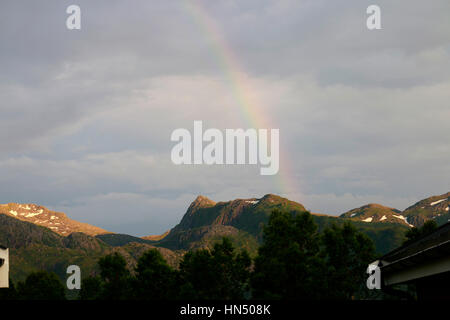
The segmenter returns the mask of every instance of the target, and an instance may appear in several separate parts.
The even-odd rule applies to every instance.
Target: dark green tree
[[[135,298],[139,299],[152,300],[164,299],[164,300],[176,298],[177,292],[177,274],[167,263],[161,254],[157,249],[151,249],[143,254],[139,259],[135,270],[136,272],[136,277],[134,283],[135,290],[134,291]]]
[[[367,296],[369,293],[365,285],[367,276],[366,271],[368,264],[375,260],[375,248],[371,239],[366,235],[359,231],[348,222],[341,226],[333,225],[329,228],[325,229],[322,236],[322,249],[321,254],[325,261],[327,269],[327,273],[324,277],[326,280],[327,286],[324,297],[330,299],[344,299],[361,298]]]
[[[44,271],[32,272],[34,273],[29,274],[24,282],[19,282],[17,288],[19,299],[30,300],[65,300],[65,290],[63,285],[60,281],[58,277],[55,273],[51,273]]]
[[[0,288],[0,300],[17,300],[18,298],[16,289],[14,284],[11,280],[11,277],[9,280],[9,288]]]
[[[101,298],[102,288],[102,281],[100,277],[98,276],[91,276],[82,280],[81,287],[81,289],[79,293],[78,299],[83,300],[97,300]]]
[[[115,253],[107,255],[101,258],[98,263],[100,270],[100,276],[102,284],[101,287],[100,299],[111,300],[122,300],[130,298],[132,291],[132,281],[130,273],[127,267],[126,261],[119,253],[115,252]]]
[[[263,243],[259,250],[259,254],[255,261],[255,267],[252,279],[253,298],[260,299],[315,299],[322,295],[323,281],[322,276],[324,269],[324,265],[318,254],[319,250],[319,236],[316,225],[308,212],[300,213],[295,215],[290,213],[274,210],[271,215],[267,224],[263,230]]]
[[[205,299],[244,299],[248,291],[248,284],[250,272],[251,260],[248,254],[245,250],[238,253],[235,250],[231,242],[228,238],[223,238],[222,242],[214,245],[213,250],[203,249],[187,253],[180,264],[180,277],[182,282],[180,291],[182,298]]]
[[[437,229],[437,223],[433,220],[428,220],[420,227],[413,227],[407,231],[405,232],[406,239],[404,243],[405,244],[410,243],[433,232],[433,231]]]

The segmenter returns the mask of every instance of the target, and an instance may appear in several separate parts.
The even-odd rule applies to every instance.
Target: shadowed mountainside
[[[438,225],[441,225],[448,222],[450,219],[450,192],[440,195],[436,196],[432,196],[422,200],[407,208],[403,213],[407,217],[411,224],[418,226],[423,225],[425,221],[431,220],[435,220]]]
[[[272,194],[268,194],[261,198],[240,199],[224,202],[215,202],[203,196],[198,196],[189,207],[179,224],[172,229],[165,237],[154,244],[176,250],[185,250],[197,248],[212,247],[223,235],[231,238],[234,244],[245,248],[255,255],[262,238],[262,230],[272,211],[277,209],[295,214],[307,211],[302,204]],[[375,222],[368,223],[360,220],[343,218],[321,214],[311,214],[320,231],[334,223],[338,225],[348,221],[369,235],[375,243],[379,252],[386,252],[401,244],[404,238],[404,233],[409,228],[403,220],[391,216],[397,211],[393,211],[390,216],[389,223]]]
[[[0,243],[10,249],[10,275],[14,282],[22,280],[31,272],[41,270],[54,271],[62,280],[67,278],[66,269],[71,264],[79,265],[82,271],[82,276],[92,275],[98,271],[96,265],[99,258],[109,253],[118,251],[125,257],[129,266],[135,266],[138,257],[145,251],[155,247],[150,244],[131,242],[119,247],[114,247],[95,237],[82,233],[76,232],[66,236],[61,236],[50,229],[11,217],[0,213]],[[181,255],[165,248],[157,248],[172,266],[177,266]]]
[[[200,248],[210,248],[225,236],[229,237],[236,247],[247,249],[254,257],[262,240],[262,230],[272,211],[276,209],[294,214],[307,211],[302,204],[271,194],[267,194],[261,198],[237,199],[229,201],[215,202],[203,196],[198,196],[191,204],[178,225],[162,235],[139,238],[130,235],[109,233],[102,229],[70,219],[63,213],[54,212],[41,206],[30,204],[9,204],[0,206],[0,244],[10,248],[11,277],[16,281],[21,279],[30,272],[42,269],[55,272],[65,280],[67,265],[78,264],[86,275],[97,272],[96,263],[100,257],[112,252],[118,251],[127,259],[127,263],[132,267],[143,252],[151,248],[157,248],[171,265],[176,267],[185,251]],[[405,238],[404,234],[412,225],[419,226],[425,221],[432,219],[441,225],[450,219],[449,206],[450,192],[439,196],[433,196],[418,202],[403,212],[377,204],[370,204],[348,211],[339,217],[320,214],[312,214],[314,221],[318,226],[319,232],[332,224],[341,224],[349,222],[373,239],[378,253],[385,253],[401,245]]]

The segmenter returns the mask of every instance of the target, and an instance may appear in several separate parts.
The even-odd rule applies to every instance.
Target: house
[[[398,289],[399,285],[406,284],[411,284],[415,289],[418,300],[443,299],[450,299],[450,223],[446,223],[427,235],[406,244],[386,254],[373,264],[377,264],[380,269],[381,289],[388,293],[408,297],[408,293]]]

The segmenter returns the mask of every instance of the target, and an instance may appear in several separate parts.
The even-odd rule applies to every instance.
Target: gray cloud
[[[67,212],[73,218],[92,223],[113,231],[142,235],[163,232],[178,221],[195,195],[203,193],[216,201],[278,193],[302,202],[312,211],[336,214],[367,202],[379,202],[401,209],[426,196],[448,192],[450,172],[449,120],[450,80],[450,26],[448,1],[395,3],[391,1],[377,1],[382,9],[382,31],[368,31],[365,27],[365,9],[372,1],[333,2],[329,1],[147,1],[77,1],[82,9],[82,31],[68,31],[65,27],[65,9],[71,1],[2,1],[0,5],[0,148],[0,202],[34,202]],[[227,73],[236,66],[244,73],[245,94],[255,100],[259,115],[264,115],[270,126],[281,129],[282,157],[288,158],[292,168],[281,167],[282,180],[296,180],[297,188],[280,188],[275,178],[259,176],[257,166],[174,166],[170,161],[170,132],[181,127],[192,130],[193,120],[203,120],[205,126],[223,129],[250,126],[243,114],[241,101]],[[235,60],[228,64],[224,59],[225,51],[214,41],[219,37],[226,43]]]

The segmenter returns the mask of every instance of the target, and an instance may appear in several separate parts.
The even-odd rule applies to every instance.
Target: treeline
[[[285,212],[274,211],[263,231],[263,241],[256,258],[252,260],[246,251],[234,248],[230,240],[225,238],[211,249],[202,249],[186,253],[177,269],[170,267],[157,249],[149,250],[140,257],[134,270],[128,270],[126,260],[117,253],[108,255],[98,260],[99,274],[83,279],[78,298],[84,300],[119,300],[124,299],[151,300],[264,299],[365,299],[372,293],[366,287],[366,266],[375,259],[375,250],[373,242],[365,235],[348,223],[338,226],[334,225],[319,233],[311,215],[307,213],[293,215]],[[3,298],[30,299],[64,299],[64,288],[55,274],[43,272],[30,274],[24,282],[19,282],[16,288],[0,291]]]

